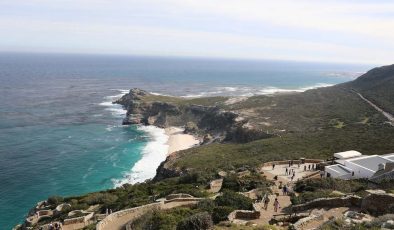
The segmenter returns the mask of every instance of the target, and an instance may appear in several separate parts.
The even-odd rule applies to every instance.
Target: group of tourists
[[[305,165],[304,167],[304,171],[307,171],[308,168],[308,170],[309,171],[312,171],[310,170],[315,171],[317,169],[316,164],[311,164],[309,165],[308,166],[308,167]]]
[[[286,176],[291,176],[291,180],[292,182],[295,176],[295,174],[296,174],[294,169],[288,169],[286,166],[285,173]]]
[[[277,212],[278,212],[279,208],[280,210],[280,205],[278,199],[279,198],[275,198],[273,205],[274,207],[274,211]],[[264,209],[267,210],[268,208],[268,207],[270,200],[268,196],[267,195],[264,199]]]

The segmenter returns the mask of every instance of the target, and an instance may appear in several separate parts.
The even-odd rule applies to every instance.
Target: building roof
[[[366,156],[360,157],[353,159],[349,159],[348,162],[350,162],[354,164],[356,164],[363,167],[375,172],[378,171],[379,164],[384,164],[392,161],[381,156],[376,155],[372,155],[370,156]]]
[[[394,153],[390,153],[390,154],[381,155],[381,156],[394,162]]]
[[[337,165],[325,166],[328,168],[334,171],[340,175],[346,175],[351,173],[351,171],[345,167],[341,165],[335,164]]]
[[[363,155],[359,152],[354,150],[350,150],[350,151],[341,152],[337,153],[334,154],[334,157],[340,159],[344,159],[356,157],[362,156]]]
[[[377,177],[381,175],[385,174],[389,172],[394,171],[394,162],[390,163],[386,163],[384,170],[380,170],[376,172],[373,176],[373,177]]]

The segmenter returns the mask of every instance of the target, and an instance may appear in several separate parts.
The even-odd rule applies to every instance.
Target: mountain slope
[[[372,69],[355,80],[344,85],[353,88],[359,92],[368,99],[389,113],[394,114],[394,65],[390,65]]]

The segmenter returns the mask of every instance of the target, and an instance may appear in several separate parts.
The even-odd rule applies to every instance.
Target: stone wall
[[[92,213],[90,213],[84,216],[73,218],[65,219],[63,223],[63,225],[68,225],[78,223],[82,223],[86,222],[91,219],[94,215],[93,211]]]
[[[394,211],[394,194],[384,193],[380,193],[382,194],[371,194],[364,198],[361,204],[361,209],[364,211],[374,215],[382,215],[388,213],[393,213]]]
[[[347,207],[359,207],[362,211],[367,212],[373,215],[382,215],[388,213],[393,213],[394,209],[394,194],[384,193],[384,190],[383,193],[372,193],[367,196],[363,198],[356,196],[350,196],[339,198],[322,198],[311,201],[304,204],[296,205],[291,207],[292,212],[299,212],[316,208],[324,208]]]
[[[199,198],[191,197],[189,198],[175,198],[170,200],[166,200],[165,199],[164,204],[175,202],[186,202],[195,201],[197,202],[204,199],[205,198]]]
[[[96,225],[96,230],[118,230],[122,229],[124,225],[130,221],[135,219],[147,213],[148,211],[161,209],[162,203],[154,203],[146,205],[145,205],[133,208],[123,210],[113,213],[109,215],[104,219]]]
[[[166,200],[170,200],[178,198],[192,198],[194,197],[188,194],[178,193],[180,194],[171,194],[167,196],[166,195]]]
[[[229,220],[232,221],[235,219],[248,220],[259,219],[261,214],[260,215],[260,211],[256,211],[242,210],[236,210],[232,212],[231,212],[228,217]]]
[[[295,205],[291,207],[292,212],[299,212],[311,209],[318,208],[325,208],[346,207],[350,207],[355,206],[359,207],[361,206],[362,198],[357,196],[346,196],[348,197],[334,198],[324,198],[316,199],[312,201],[305,203],[306,204]]]
[[[92,219],[94,215],[93,211],[92,213],[90,213],[85,216],[73,218],[67,219],[64,220],[63,225],[63,230],[74,230],[81,229],[86,226],[90,225],[92,222],[93,224]]]
[[[277,165],[284,165],[289,163],[289,160],[284,160],[286,161],[275,161],[267,162],[262,165],[262,167],[271,166],[274,164]],[[323,162],[323,160],[317,159],[305,159],[305,163],[312,163],[317,164]],[[301,160],[293,160],[293,164],[296,164],[301,163]]]
[[[387,181],[394,180],[394,170],[390,172],[387,172],[387,173],[374,177],[370,178],[370,181],[377,183],[379,183],[383,182],[387,180]]]
[[[128,209],[122,210],[111,214],[106,217],[100,222],[96,226],[96,230],[120,230],[125,228],[125,225],[142,216],[150,211],[157,210],[161,210],[170,209],[176,207],[185,206],[189,206],[197,204],[197,203],[205,198],[196,198],[191,196],[187,194],[182,194],[182,196],[174,196],[177,197],[188,197],[186,198],[177,198],[169,200],[165,200],[164,202],[159,202],[150,204]]]

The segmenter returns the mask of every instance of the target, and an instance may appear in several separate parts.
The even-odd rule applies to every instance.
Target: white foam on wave
[[[122,179],[113,179],[114,187],[118,187],[124,184],[133,184],[146,181],[145,180],[153,178],[155,176],[157,167],[165,160],[168,152],[169,147],[167,143],[169,137],[165,134],[165,130],[154,126],[139,126],[138,129],[145,132],[150,136],[150,140],[147,144],[142,150],[142,158],[132,167],[130,171],[125,173]]]
[[[256,87],[251,87],[247,86],[237,87],[231,86],[233,87],[226,86],[220,87],[216,87],[212,88],[212,91],[207,91],[198,93],[190,94],[181,97],[188,98],[195,98],[211,96],[237,96],[248,97],[258,95],[271,95],[280,93],[303,92],[307,90],[324,87],[332,86],[332,84],[322,83],[318,83],[311,86],[296,88],[282,88],[266,86]]]
[[[104,109],[111,112],[113,116],[119,117],[123,117],[126,115],[127,111],[127,110],[124,109],[122,105],[116,104],[111,103],[117,99],[121,98],[121,97],[129,92],[130,91],[126,90],[117,89],[118,93],[119,92],[121,93],[111,96],[106,96],[104,101],[98,105],[106,107],[108,108]]]

